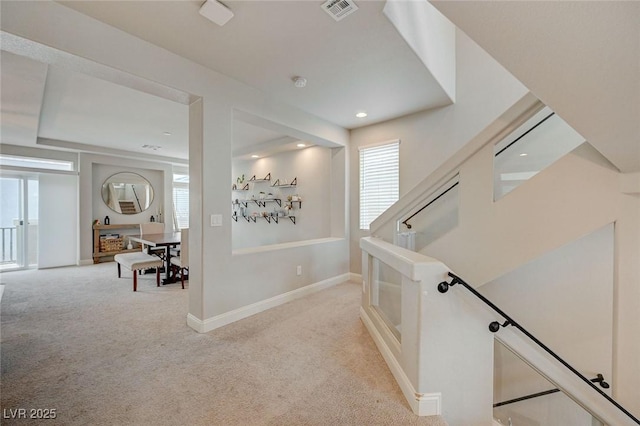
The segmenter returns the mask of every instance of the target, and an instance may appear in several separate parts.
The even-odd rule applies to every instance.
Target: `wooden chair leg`
[[[156,268],[156,275],[157,287],[160,287],[160,268]]]
[[[135,270],[131,272],[133,272],[133,291],[136,292],[137,290],[137,274]]]
[[[121,278],[121,267],[120,263],[117,263],[118,277],[119,278]]]

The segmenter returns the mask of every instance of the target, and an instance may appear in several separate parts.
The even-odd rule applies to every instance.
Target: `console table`
[[[114,231],[126,229],[137,229],[139,234],[140,224],[117,224],[107,225],[100,224],[96,225],[93,225],[93,261],[95,265],[102,260],[112,260],[112,257],[116,254],[142,251],[140,246],[129,250],[124,247],[116,250],[101,251],[100,236],[103,235],[102,231]]]

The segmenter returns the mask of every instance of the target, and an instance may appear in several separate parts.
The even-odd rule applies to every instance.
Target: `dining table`
[[[153,234],[133,235],[129,235],[128,238],[131,241],[140,243],[149,247],[165,247],[165,277],[163,280],[163,284],[167,284],[176,282],[176,279],[171,278],[170,269],[171,248],[178,246],[181,241],[181,232],[174,232]]]

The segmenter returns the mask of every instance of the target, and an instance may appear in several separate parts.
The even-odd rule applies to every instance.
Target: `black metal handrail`
[[[134,195],[136,199],[136,201],[138,205],[138,211],[142,212],[143,210],[141,206],[140,200],[139,199],[135,190],[135,187],[132,183],[132,190]]]
[[[425,205],[402,222],[409,230],[413,227],[407,222],[412,218],[417,215],[432,204],[446,194],[460,183],[456,182],[453,184],[448,188],[432,200],[430,201]]]
[[[552,389],[535,393],[512,399],[493,404],[494,408],[531,399],[556,393],[561,392],[560,389],[555,388]],[[603,374],[598,374],[596,378],[591,379],[591,382],[600,384],[600,386],[606,389],[610,387],[608,383],[604,379]]]
[[[551,117],[556,114],[552,111],[550,114],[545,117],[526,131],[526,132],[521,135],[513,141],[496,153],[495,156],[496,157],[520,140]]]
[[[494,321],[489,324],[489,330],[494,333],[498,331],[501,327],[505,327],[510,325],[521,331],[522,333],[574,374],[635,422],[640,425],[640,421],[627,410],[612,398],[593,384],[591,380],[587,378],[583,375],[524,328],[498,307],[459,277],[451,272],[447,273],[452,279],[451,283],[444,281],[438,285],[438,291],[445,294],[452,285],[460,284],[505,319],[505,323],[501,324],[497,321]]]

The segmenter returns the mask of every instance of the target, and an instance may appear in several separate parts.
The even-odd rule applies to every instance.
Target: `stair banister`
[[[588,379],[546,345],[507,314],[458,276],[449,271],[447,275],[452,279],[450,283],[444,281],[437,285],[438,291],[443,294],[448,292],[449,288],[458,284],[504,319],[503,323],[494,320],[488,324],[489,331],[495,334],[497,340],[555,385],[568,396],[587,411],[606,424],[615,425],[640,425],[640,420],[594,384],[598,383],[604,388],[610,387],[601,376],[593,380]]]
[[[443,415],[450,424],[479,425],[491,424],[492,419],[493,385],[493,335],[486,330],[486,322],[492,320],[480,306],[470,307],[466,300],[455,300],[436,291],[437,283],[446,277],[449,268],[439,261],[373,237],[360,239],[360,245],[363,252],[363,302],[361,308],[361,317],[381,352],[413,411],[419,415]],[[382,262],[402,275],[401,292],[401,336],[399,340],[394,336],[371,304],[375,262]],[[473,357],[468,356],[473,351]]]
[[[596,418],[608,425],[631,426],[640,424],[635,417],[528,332],[513,319],[453,273],[442,262],[373,237],[366,237],[359,242],[363,253],[363,291],[361,317],[390,368],[411,408],[418,415],[442,415],[450,424],[483,425],[492,424],[493,386],[493,352],[494,338],[528,364]],[[401,275],[401,335],[398,339],[372,307],[372,284],[375,280],[376,262],[382,262]],[[604,387],[604,377],[592,380]],[[453,278],[452,283],[443,282],[448,276]],[[453,292],[446,292],[453,285]]]

